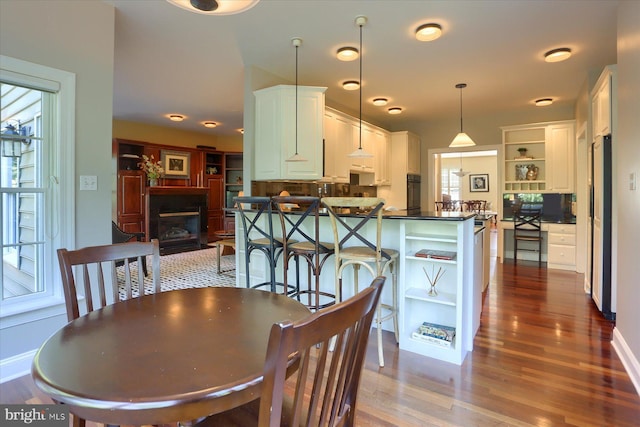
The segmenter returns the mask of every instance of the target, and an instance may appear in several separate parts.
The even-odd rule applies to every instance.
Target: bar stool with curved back
[[[112,243],[115,244],[119,243],[123,243],[135,240],[140,242],[144,241],[145,236],[145,232],[126,232],[119,228],[117,224],[112,220]],[[142,269],[145,276],[147,276],[147,272],[146,257],[142,257]],[[115,266],[122,266],[124,263],[120,260]]]
[[[228,411],[212,415],[197,423],[194,427],[240,426],[245,427],[257,426],[268,427],[300,426],[347,427],[356,426],[357,398],[371,324],[378,304],[385,277],[377,277],[368,288],[345,301],[312,314],[306,318],[293,322],[280,322],[272,326],[266,353],[260,398]],[[299,368],[296,374],[287,379],[292,354],[297,354]]]
[[[336,298],[334,294],[320,290],[320,274],[325,262],[334,252],[334,242],[320,242],[319,212],[320,206],[320,198],[316,197],[298,196],[276,196],[271,199],[279,215],[283,233],[286,237],[284,244],[284,285],[289,285],[289,276],[288,272],[289,262],[292,258],[296,258],[296,285],[298,299],[313,311],[325,308],[335,303]],[[300,289],[299,258],[306,260],[307,268],[307,289]],[[288,213],[293,205],[300,211],[293,214]],[[306,294],[306,301],[299,298]],[[312,225],[310,223],[307,219],[313,220]]]
[[[526,251],[538,252],[538,262],[541,266],[542,245],[541,210],[537,209],[520,209],[514,213],[514,228],[513,232],[514,240],[514,263],[517,263],[517,250]],[[537,243],[537,248],[531,246],[518,248],[518,242],[528,242]]]
[[[358,292],[358,279],[360,266],[364,266],[370,273],[373,278],[384,275],[387,270],[392,276],[392,304],[379,303],[376,319],[378,346],[379,365],[384,367],[384,360],[382,340],[382,323],[389,319],[393,320],[395,339],[399,342],[397,288],[398,251],[392,249],[382,248],[382,209],[384,205],[384,200],[380,198],[364,197],[327,197],[322,199],[322,203],[328,210],[333,230],[335,243],[336,293],[338,301],[342,301],[342,276],[345,269],[353,265],[354,294]],[[372,218],[376,221],[375,243],[363,236],[362,230]],[[341,214],[342,209],[357,210],[363,208],[365,210],[355,218],[355,224],[350,225]],[[351,242],[358,241],[355,247]],[[382,309],[386,312],[383,316]]]
[[[136,261],[138,266],[143,266],[142,261],[148,256],[152,256],[152,288],[150,293],[161,293],[159,241],[155,238],[150,242],[131,242],[89,247],[73,250],[61,248],[57,251],[62,280],[68,322],[80,317],[80,313],[78,287],[84,291],[84,301],[83,314],[108,305],[118,301],[132,299],[134,295],[133,277],[130,264]],[[116,264],[124,265],[124,297],[120,299],[119,290],[119,283]],[[145,295],[144,279],[146,275],[142,268],[138,268],[137,296]],[[86,425],[85,420],[74,415],[73,420],[74,427],[82,427]],[[107,283],[111,284],[112,292],[111,301],[107,299]],[[93,291],[96,287],[98,291],[97,298],[94,298]],[[74,267],[79,268],[78,274],[74,276]],[[106,277],[110,274],[110,282]]]
[[[245,266],[246,288],[262,288],[266,287],[272,292],[278,292],[278,287],[282,288],[282,294],[292,295],[296,293],[296,289],[290,286],[285,288],[283,283],[276,280],[276,269],[278,258],[284,253],[284,243],[283,238],[274,235],[273,218],[274,209],[271,198],[255,196],[234,197],[234,206],[239,215],[243,234],[242,236],[245,249]],[[251,254],[257,250],[263,254],[268,264],[269,272],[269,280],[251,286],[250,262]],[[295,243],[291,240],[289,244]]]

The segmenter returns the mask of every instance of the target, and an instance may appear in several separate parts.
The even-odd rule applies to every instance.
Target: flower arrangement
[[[149,179],[157,179],[162,176],[165,172],[161,164],[161,161],[155,161],[153,154],[149,157],[145,155],[142,155],[142,162],[138,163],[140,169],[144,171]]]

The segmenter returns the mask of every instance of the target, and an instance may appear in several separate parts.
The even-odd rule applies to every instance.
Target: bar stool
[[[239,215],[243,233],[242,237],[245,249],[245,265],[246,287],[261,288],[267,287],[272,292],[277,292],[278,288],[282,288],[282,294],[292,295],[296,293],[296,289],[292,287],[285,287],[283,283],[276,281],[276,267],[278,259],[284,251],[284,241],[282,237],[275,236],[273,231],[273,206],[270,197],[243,196],[234,198],[234,206]],[[251,254],[256,250],[264,254],[269,270],[269,280],[252,286],[250,274],[250,264]],[[294,243],[292,240],[289,244]]]
[[[371,275],[371,280],[378,276],[383,276],[387,270],[392,276],[392,304],[385,304],[380,300],[375,321],[377,328],[379,365],[384,367],[384,360],[382,340],[382,322],[392,318],[396,342],[399,342],[398,319],[397,285],[398,251],[391,249],[382,248],[381,242],[382,234],[382,209],[385,201],[381,198],[361,197],[327,197],[322,199],[322,203],[328,210],[334,234],[336,275],[336,293],[338,301],[342,301],[342,276],[345,269],[349,266],[353,266],[354,276],[354,293],[359,292],[358,283],[359,268],[363,265]],[[362,230],[370,219],[376,219],[376,228],[375,243],[363,236]],[[362,212],[350,215],[355,220],[355,224],[351,225],[345,219],[342,213],[345,209],[349,211],[362,210]],[[346,245],[355,240],[359,241],[360,245],[354,246]]]
[[[336,298],[334,294],[320,290],[320,276],[322,268],[329,257],[334,254],[334,243],[320,241],[319,213],[320,205],[320,198],[316,197],[276,196],[271,199],[278,213],[283,233],[286,238],[284,242],[284,286],[289,286],[288,266],[291,259],[296,259],[296,280],[297,298],[314,312],[318,310],[335,304]],[[306,260],[307,268],[307,289],[300,289],[300,283],[299,258]],[[292,208],[298,212],[290,213]],[[306,296],[306,302],[304,297],[301,301],[301,296]],[[294,237],[297,242],[292,244]]]

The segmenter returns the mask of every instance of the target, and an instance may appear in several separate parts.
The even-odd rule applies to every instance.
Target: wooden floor
[[[481,326],[475,340],[474,352],[468,354],[463,366],[453,365],[399,350],[390,334],[385,333],[385,367],[380,369],[377,364],[375,334],[370,340],[365,369],[359,394],[357,422],[359,426],[640,426],[640,398],[610,344],[613,325],[602,318],[582,289],[583,275],[557,270],[539,269],[536,265],[494,263],[493,281],[484,296]],[[34,386],[29,375],[0,385],[0,403],[49,402]]]

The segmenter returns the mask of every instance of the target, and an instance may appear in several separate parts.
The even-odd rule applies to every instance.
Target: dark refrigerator
[[[611,134],[596,139],[591,148],[591,175],[592,179],[590,208],[591,226],[591,296],[596,305],[606,319],[615,321],[615,290],[612,283],[612,195],[613,187]]]

